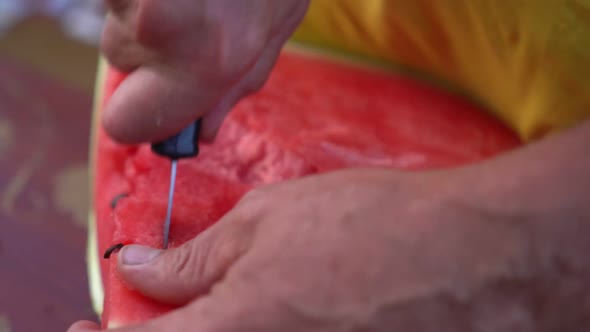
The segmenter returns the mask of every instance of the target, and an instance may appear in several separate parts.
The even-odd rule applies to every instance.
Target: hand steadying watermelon
[[[197,235],[220,218],[250,189],[262,185],[343,168],[363,166],[387,167],[403,170],[417,170],[450,167],[479,161],[520,145],[516,136],[480,108],[458,97],[417,81],[385,72],[288,50],[284,52],[264,89],[239,103],[226,120],[215,142],[203,145],[200,157],[181,161],[179,165],[170,239],[173,248]],[[114,244],[140,244],[159,247],[162,241],[162,224],[165,216],[170,162],[151,153],[149,145],[124,146],[116,144],[102,129],[98,128],[95,152],[94,200],[96,232],[90,232],[98,239],[93,239],[90,259],[96,266],[103,253]],[[95,283],[101,283],[104,290],[104,305],[98,291],[94,292],[104,328],[126,325],[161,315],[173,308],[153,302],[130,289],[120,280],[116,270],[117,255],[113,254],[109,260],[100,260],[100,277],[95,273],[93,277]],[[109,68],[102,84],[103,91],[100,109],[126,77]]]

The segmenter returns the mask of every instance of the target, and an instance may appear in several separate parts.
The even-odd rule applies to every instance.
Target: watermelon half
[[[266,184],[349,167],[374,166],[413,171],[456,166],[479,161],[521,145],[519,138],[478,106],[433,86],[383,70],[355,64],[289,48],[284,51],[264,90],[238,104],[224,124],[215,143],[202,146],[200,157],[190,160],[182,160],[179,165],[171,230],[171,246],[175,247],[196,236],[225,214],[248,190]],[[101,256],[111,246],[118,243],[161,246],[170,168],[169,161],[153,154],[148,145],[124,146],[117,144],[106,135],[97,119],[103,106],[125,77],[102,62],[98,84],[92,150],[93,208],[91,212],[88,255],[92,294],[104,329],[135,323],[161,315],[174,308],[153,302],[128,288],[116,272],[116,253],[108,261]]]

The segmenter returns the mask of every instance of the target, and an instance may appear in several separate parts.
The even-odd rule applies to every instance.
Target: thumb
[[[131,245],[123,248],[119,255],[118,269],[123,279],[142,294],[163,303],[174,305],[183,305],[191,301],[200,295],[207,293],[212,286],[224,276],[227,271],[245,252],[249,246],[252,231],[252,227],[240,227],[226,220],[213,226],[199,236],[179,247],[166,250],[160,250],[138,245]]]
[[[93,322],[87,321],[79,321],[70,326],[70,328],[66,331],[69,332],[92,331],[99,331],[101,327],[97,324]]]

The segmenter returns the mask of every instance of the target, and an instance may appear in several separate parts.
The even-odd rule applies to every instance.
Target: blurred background
[[[85,255],[86,245],[86,224],[88,212],[88,164],[90,128],[94,84],[103,14],[102,0],[0,0],[0,332],[65,331],[73,321],[81,319],[97,320],[91,307],[87,283]]]

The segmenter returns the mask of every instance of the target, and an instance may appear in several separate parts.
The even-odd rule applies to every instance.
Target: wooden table
[[[88,208],[88,176],[87,167],[92,99],[87,92],[76,91],[60,82],[47,78],[17,63],[0,57],[0,332],[25,332],[29,331],[64,332],[73,321],[81,319],[97,320],[91,308],[87,283],[85,255],[86,243],[86,223]]]

